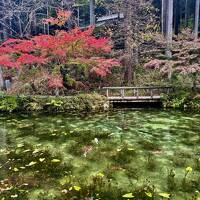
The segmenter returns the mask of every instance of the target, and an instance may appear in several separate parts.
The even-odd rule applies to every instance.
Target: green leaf
[[[125,194],[121,197],[128,198],[134,198],[133,194],[132,193],[128,193],[126,194]]]

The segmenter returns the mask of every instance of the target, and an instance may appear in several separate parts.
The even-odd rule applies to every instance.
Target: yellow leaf
[[[168,193],[159,193],[159,196],[169,199],[170,198],[170,194]]]
[[[78,186],[74,186],[74,188],[76,191],[80,191],[81,189],[82,188]]]
[[[104,174],[103,173],[99,173],[96,175],[102,178],[104,177]]]
[[[134,198],[133,194],[132,193],[128,193],[126,194],[125,194],[121,197],[128,198]]]
[[[46,159],[44,158],[39,158],[39,161],[42,162]]]
[[[18,144],[17,147],[19,148],[24,147],[24,144]]]
[[[33,152],[33,154],[35,154],[41,151],[39,149],[35,149]]]
[[[28,166],[32,166],[36,164],[36,163],[38,163],[33,161],[29,163]]]
[[[70,187],[69,190],[70,191],[74,188]]]
[[[186,172],[192,172],[193,171],[192,167],[188,167],[184,170],[186,170]]]
[[[152,197],[154,195],[150,192],[145,192],[145,193],[148,197]]]
[[[62,162],[58,159],[54,159],[50,161],[53,163],[55,163]]]
[[[12,169],[16,172],[18,172],[20,170],[17,168]]]

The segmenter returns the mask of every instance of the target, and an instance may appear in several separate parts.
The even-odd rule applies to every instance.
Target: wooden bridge
[[[125,102],[136,103],[161,102],[161,95],[164,94],[168,94],[172,92],[173,91],[172,87],[165,87],[157,86],[154,86],[150,87],[105,87],[102,89],[106,91],[106,96],[110,102],[115,103],[127,103]]]

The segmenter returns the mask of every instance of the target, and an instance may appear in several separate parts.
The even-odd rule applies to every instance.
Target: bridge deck
[[[111,102],[159,102],[161,100],[161,96],[152,96],[154,97],[148,96],[142,96],[134,97],[136,96],[122,97],[116,97],[112,96],[114,97],[108,97],[108,100]]]
[[[102,89],[106,90],[106,95],[108,99],[111,103],[122,103],[131,102],[140,103],[157,102],[161,102],[161,95],[164,94],[168,94],[171,92],[172,88],[170,87],[158,87],[154,86],[156,87],[105,87]]]

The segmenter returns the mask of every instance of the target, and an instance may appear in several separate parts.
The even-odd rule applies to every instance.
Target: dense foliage
[[[41,93],[48,93],[48,88],[53,89],[57,89],[65,87],[68,88],[76,88],[78,84],[85,88],[84,82],[89,81],[90,78],[107,76],[111,71],[114,66],[119,66],[119,62],[115,59],[112,59],[104,56],[110,53],[112,48],[110,40],[106,38],[101,38],[97,39],[92,35],[93,31],[93,27],[91,27],[84,31],[83,31],[78,28],[73,29],[69,31],[60,30],[55,32],[55,35],[43,35],[35,36],[30,39],[9,39],[2,44],[0,48],[1,55],[0,56],[0,65],[5,68],[9,68],[6,73],[14,73],[12,69],[17,69],[17,80],[15,89],[24,89],[24,84],[29,84],[29,89]],[[45,20],[45,23],[49,22],[54,24],[61,25],[67,20],[70,14],[67,12],[58,11],[58,18],[52,18]]]

